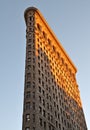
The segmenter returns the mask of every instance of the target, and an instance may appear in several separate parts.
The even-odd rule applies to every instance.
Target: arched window
[[[51,45],[51,41],[52,40],[48,39],[48,44]]]

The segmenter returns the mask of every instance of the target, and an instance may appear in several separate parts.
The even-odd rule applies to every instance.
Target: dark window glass
[[[27,88],[30,88],[31,86],[31,82],[27,82],[26,85]]]
[[[33,122],[35,122],[35,114],[33,114]]]
[[[46,122],[44,122],[44,128],[46,128]]]
[[[30,102],[27,102],[26,105],[26,110],[30,109]]]
[[[29,90],[27,93],[26,91],[26,98],[30,98],[31,93],[30,92]]]
[[[39,122],[40,120],[40,126],[42,126],[42,119],[40,117]]]
[[[35,102],[33,102],[33,110],[35,110]]]

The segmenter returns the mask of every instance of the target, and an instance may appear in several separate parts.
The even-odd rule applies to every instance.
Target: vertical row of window
[[[26,38],[27,38],[26,54],[26,74],[25,87],[26,85],[25,92],[25,105],[24,103],[25,107],[25,114],[26,112],[25,118],[25,122],[29,122],[29,126],[27,127],[26,125],[25,130],[35,130],[35,126],[33,125],[32,129],[30,126],[30,121],[32,120],[34,124],[35,122],[35,114],[30,112],[31,110],[35,110],[35,89],[34,91],[35,85],[35,46],[34,41],[35,43],[34,34],[34,17],[32,12],[29,12],[27,22]],[[33,87],[33,91],[31,91],[32,89]],[[32,78],[33,80],[30,79]],[[32,102],[31,100],[32,98]]]
[[[31,108],[34,112],[35,108],[35,102],[26,102],[25,107],[25,112],[26,110],[25,114],[26,113],[24,121],[27,122],[30,122],[32,120],[34,124],[35,122],[35,114],[33,113],[31,113]],[[25,130],[27,130],[29,128],[29,130],[30,130],[29,126],[28,128],[27,126]],[[35,127],[33,127],[33,130],[35,130]],[[29,123],[29,124],[30,124],[31,123]]]
[[[34,21],[34,16],[33,15],[29,15],[28,18],[27,33],[27,40],[26,55],[26,71],[27,69],[26,73],[26,77],[29,82],[31,79],[32,77],[34,81],[35,79],[35,45],[34,41],[35,43],[34,35],[34,31],[30,30],[30,28],[34,28],[34,23],[33,25]],[[32,70],[33,72],[34,73],[31,72]]]

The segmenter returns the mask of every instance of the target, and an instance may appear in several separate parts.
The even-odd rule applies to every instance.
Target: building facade
[[[87,130],[87,128],[83,111],[81,102],[79,89],[78,86],[76,79],[76,74],[77,70],[73,63],[69,57],[66,53],[60,42],[57,39],[53,32],[50,28],[45,20],[39,10],[33,7],[31,7],[26,9],[24,14],[26,25],[26,54],[25,71],[25,75],[24,94],[23,115],[23,117],[22,130]]]

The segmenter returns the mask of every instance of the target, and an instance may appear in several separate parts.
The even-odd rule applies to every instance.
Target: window
[[[31,62],[31,57],[29,57],[28,60],[28,62]]]
[[[49,103],[47,103],[47,109],[49,109]]]
[[[41,68],[43,72],[43,65]]]
[[[61,129],[61,124],[59,124],[59,128]]]
[[[35,49],[35,45],[33,43],[33,49]],[[33,38],[33,42],[36,42],[34,40]]]
[[[55,117],[57,117],[57,112],[55,110]]]
[[[61,117],[62,122],[63,124],[63,117]]]
[[[47,37],[45,32],[43,30],[43,35],[45,39]]]
[[[55,46],[52,46],[53,51],[55,52],[56,50]]]
[[[59,110],[59,106],[57,104],[57,110]]]
[[[30,102],[27,102],[26,105],[26,110],[30,109]]]
[[[30,92],[29,90],[26,94],[26,98],[30,98]]]
[[[34,17],[30,16],[30,21],[33,21],[33,18]]]
[[[58,122],[56,120],[56,127],[58,127]]]
[[[35,130],[35,127],[33,127],[33,130]]]
[[[33,80],[35,80],[35,73],[33,73]]]
[[[42,80],[42,85],[44,88],[44,82]]]
[[[33,63],[35,63],[35,58],[33,58]]]
[[[41,71],[39,69],[38,72],[39,76],[41,73]]]
[[[41,60],[41,64],[43,64],[43,60]],[[42,54],[41,52],[41,56],[42,58]]]
[[[49,93],[51,93],[51,88],[49,86]],[[48,81],[50,81],[49,79]]]
[[[53,130],[55,130],[53,126],[52,129]]]
[[[31,30],[29,31],[34,31],[34,28],[32,27],[28,28]]]
[[[46,113],[44,109],[43,112],[43,116],[46,117]]]
[[[40,60],[40,56],[38,56],[38,60]]]
[[[47,82],[47,77],[45,77],[45,81]]]
[[[44,74],[42,74],[42,78],[44,79]]]
[[[44,122],[44,128],[46,128],[46,122]]]
[[[26,85],[27,88],[30,88],[31,87],[31,83],[29,82],[27,82]]]
[[[53,92],[53,97],[55,100],[55,94]]]
[[[43,106],[45,106],[45,100],[43,98]]]
[[[43,94],[43,96],[45,96],[45,92],[46,91],[42,90]]]
[[[31,21],[29,22],[30,26],[33,26],[33,22]]]
[[[35,71],[35,66],[33,64],[33,71]]]
[[[47,58],[45,54],[44,56],[44,61],[46,61],[46,57]]]
[[[35,122],[35,114],[33,114],[33,122]]]
[[[42,113],[42,109],[39,105],[39,113]]]
[[[33,56],[35,56],[35,51],[33,51]]]
[[[50,120],[50,113],[48,113],[48,120]]]
[[[49,100],[51,101],[51,96],[49,96]]]
[[[40,125],[41,127],[42,125],[42,119],[41,118],[39,119]]]
[[[57,94],[57,89],[55,89],[55,93]]]
[[[35,92],[33,92],[33,98],[35,98]]]
[[[46,90],[48,90],[48,85],[46,85]],[[48,100],[48,97],[47,98]]]
[[[63,126],[63,130],[66,130],[64,128]]]
[[[53,116],[51,114],[51,121],[53,124]]]
[[[30,121],[30,114],[26,114],[26,121]]]
[[[56,101],[58,101],[58,97],[56,95]]]
[[[60,55],[58,51],[57,54],[58,58],[60,58]]]
[[[28,80],[31,76],[31,73],[27,73],[27,78]]]
[[[50,105],[50,110],[52,113],[52,105]]]
[[[39,31],[41,31],[41,27],[38,23],[37,26],[37,27]]]
[[[51,130],[51,125],[49,125],[49,130]]]
[[[35,102],[33,102],[33,110],[35,110]]]
[[[31,65],[28,65],[27,68],[29,71],[31,69]]]
[[[47,100],[49,97],[48,92],[47,94]]]
[[[29,37],[33,38],[32,37],[32,33],[29,33]]]
[[[52,40],[48,39],[48,44],[51,45],[51,41]]]
[[[60,121],[60,114],[58,114],[58,118]]]
[[[41,96],[39,96],[39,101],[41,104]]]
[[[40,67],[40,63],[38,61],[38,67]]]
[[[33,130],[35,130],[35,127],[33,127]]]
[[[32,41],[31,37],[30,39],[28,39],[29,42],[33,42]],[[31,29],[31,28],[30,27],[30,29]]]
[[[41,79],[40,78],[38,79],[39,83],[41,83]]]
[[[33,82],[33,88],[35,88],[35,82]]]
[[[39,85],[39,91],[41,94],[41,87]]]

